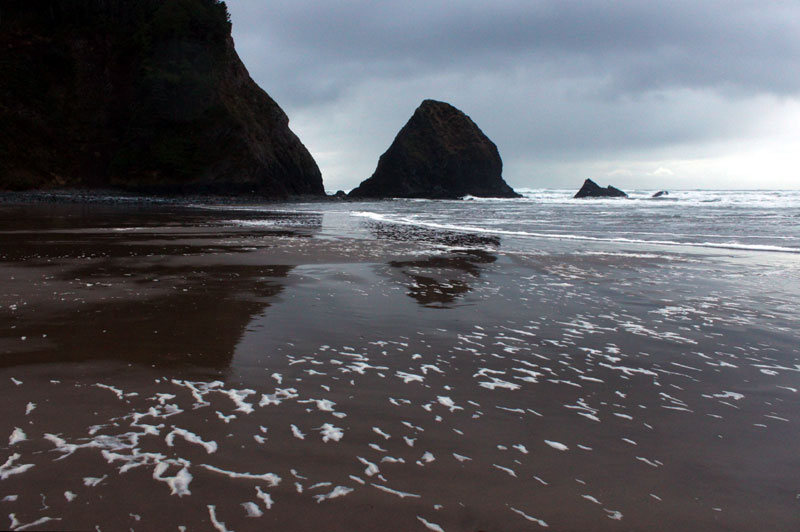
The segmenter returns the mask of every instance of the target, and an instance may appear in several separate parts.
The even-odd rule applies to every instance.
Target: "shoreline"
[[[279,198],[249,194],[224,195],[193,193],[182,194],[166,193],[139,193],[116,189],[55,189],[51,190],[23,191],[0,191],[0,204],[31,204],[52,203],[75,204],[157,204],[181,206],[220,204],[218,205],[229,205],[315,203],[346,201],[355,201],[338,198],[334,195],[319,196],[307,195]]]

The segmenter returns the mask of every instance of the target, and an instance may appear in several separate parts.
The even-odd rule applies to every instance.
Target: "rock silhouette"
[[[251,78],[234,49],[229,18],[224,2],[205,0],[32,0],[28,2],[8,2],[1,7],[0,48],[0,189],[13,190],[59,188],[121,188],[152,192],[254,193],[270,197],[297,195],[324,195],[320,170],[307,149],[288,127],[288,116]]]
[[[575,194],[574,198],[579,198],[614,197],[627,197],[628,195],[624,192],[610,185],[604,188],[598,185],[590,179],[586,179],[580,190]]]
[[[496,146],[467,115],[449,104],[432,100],[424,100],[398,134],[388,150],[381,156],[374,174],[348,195],[355,198],[408,198],[455,199],[470,195],[481,197],[498,197],[511,198],[520,196],[502,179],[502,162]]]

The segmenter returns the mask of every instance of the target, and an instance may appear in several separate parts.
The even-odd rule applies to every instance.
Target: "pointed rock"
[[[409,121],[401,130],[388,150],[381,156],[374,174],[350,193],[350,197],[361,198],[389,198],[393,197],[410,198],[455,199],[467,196],[515,198],[520,196],[502,179],[502,162],[496,146],[467,115],[447,103],[426,99],[417,109]]]

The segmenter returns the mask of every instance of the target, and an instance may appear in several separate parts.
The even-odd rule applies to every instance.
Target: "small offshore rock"
[[[604,188],[598,185],[590,179],[586,179],[580,190],[575,194],[574,198],[584,198],[613,197],[629,197],[626,193],[610,185]]]

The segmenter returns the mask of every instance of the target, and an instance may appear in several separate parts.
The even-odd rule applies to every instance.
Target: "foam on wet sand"
[[[374,221],[355,236],[322,228],[340,215],[284,215],[299,224],[229,226],[213,212],[182,226],[155,217],[147,230],[108,232],[100,219],[71,233],[54,228],[47,237],[63,244],[30,244],[15,232],[17,255],[2,256],[3,280],[0,382],[5,405],[0,464],[0,505],[15,529],[62,528],[166,528],[245,530],[263,522],[285,529],[371,530],[388,519],[403,530],[520,529],[535,527],[617,530],[696,524],[706,530],[745,529],[766,525],[784,530],[794,522],[797,488],[786,443],[800,438],[797,396],[800,360],[791,300],[776,303],[743,288],[739,277],[727,279],[724,259],[640,254],[520,255],[485,242],[454,245],[457,236],[426,233],[423,244]],[[164,325],[176,316],[193,324],[188,330]],[[139,492],[143,502],[136,507],[120,494]],[[691,484],[684,481],[687,468],[702,463]],[[721,278],[712,280],[702,271],[712,262]],[[147,227],[148,217],[132,214],[136,227]]]

